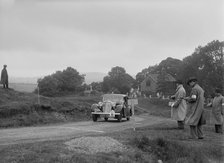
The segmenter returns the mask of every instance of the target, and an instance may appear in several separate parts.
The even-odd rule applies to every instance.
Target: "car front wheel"
[[[121,114],[117,116],[117,119],[120,123],[122,120],[122,114]]]
[[[98,117],[96,116],[98,115],[93,114],[92,117],[93,121],[96,122]]]

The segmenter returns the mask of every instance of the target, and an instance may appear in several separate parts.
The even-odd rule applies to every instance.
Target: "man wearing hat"
[[[189,107],[188,110],[190,113],[189,117],[186,120],[186,125],[187,123],[190,127],[190,134],[192,139],[203,139],[202,125],[206,124],[205,123],[205,120],[203,116],[204,106],[204,90],[197,84],[197,80],[195,77],[191,77],[187,82],[188,85],[192,88],[191,91],[190,96],[186,98],[187,102],[189,103]]]
[[[186,92],[183,86],[183,84],[181,80],[177,80],[176,82],[176,86],[177,86],[175,95],[171,96],[171,98],[175,100],[173,104],[171,106],[171,118],[177,120],[178,128],[179,129],[184,129],[184,121],[186,116],[187,106],[186,101],[184,99],[186,96]]]
[[[215,127],[215,132],[218,133],[223,133],[223,127],[224,117],[223,119],[224,111],[224,97],[222,95],[222,90],[218,88],[216,88],[215,91],[215,96],[210,106],[212,107],[212,114],[211,121],[213,125],[214,123]]]
[[[4,65],[2,70],[1,73],[1,83],[3,84],[3,88],[8,88],[8,74],[6,69],[7,65]]]

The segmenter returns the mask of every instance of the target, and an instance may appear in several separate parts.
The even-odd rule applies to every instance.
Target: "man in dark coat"
[[[2,66],[4,67],[2,71],[1,72],[1,83],[3,84],[3,88],[8,88],[8,74],[6,69],[7,65]]]
[[[204,90],[197,84],[197,80],[195,77],[191,77],[188,81],[187,83],[192,89],[190,95],[191,96],[186,98],[186,99],[189,104],[189,106],[188,111],[190,112],[190,116],[186,118],[186,125],[187,123],[190,127],[190,133],[191,137],[189,138],[197,139],[195,138],[202,139],[203,139],[202,125],[206,124],[205,123],[205,120],[203,116],[204,106]]]

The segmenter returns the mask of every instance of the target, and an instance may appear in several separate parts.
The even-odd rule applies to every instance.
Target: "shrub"
[[[26,103],[14,102],[11,103],[6,105],[1,105],[0,108],[0,118],[4,118],[13,116],[18,114],[22,114],[27,115],[31,112],[33,111],[31,107],[30,109],[30,104]]]
[[[81,75],[74,69],[70,67],[66,68],[68,69],[62,71],[58,71],[55,73],[51,75],[46,76],[42,79],[39,79],[38,82],[39,92],[41,95],[50,96],[57,96],[64,93],[64,92],[68,93],[72,92],[73,93],[77,93],[83,90],[82,85],[84,79],[83,75]],[[37,92],[37,91],[38,90],[34,91]]]

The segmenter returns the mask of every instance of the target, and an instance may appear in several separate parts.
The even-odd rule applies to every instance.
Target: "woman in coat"
[[[215,92],[215,96],[213,100],[211,105],[209,106],[212,106],[212,118],[211,116],[212,122],[215,126],[215,132],[218,133],[223,133],[223,123],[224,119],[223,121],[224,109],[224,98],[221,93],[222,93],[221,89],[216,89]]]
[[[171,118],[175,120],[177,120],[178,128],[180,129],[184,129],[184,121],[186,116],[187,106],[186,101],[184,99],[186,96],[186,92],[183,86],[183,85],[182,81],[178,80],[176,82],[176,86],[177,86],[175,95],[171,96],[171,98],[175,100],[173,104],[171,106]]]
[[[195,77],[191,77],[188,81],[187,84],[192,88],[191,90],[190,97],[187,97],[186,99],[189,105],[188,109],[189,115],[186,119],[186,125],[187,123],[190,127],[190,131],[191,139],[197,139],[195,138],[202,139],[203,139],[202,125],[204,125],[206,121],[205,120],[203,116],[204,108],[204,90],[197,84],[197,80]]]

